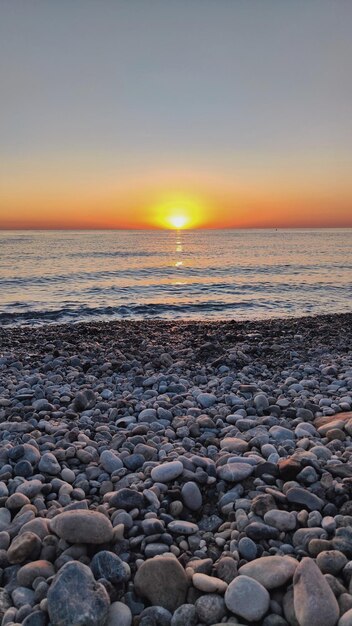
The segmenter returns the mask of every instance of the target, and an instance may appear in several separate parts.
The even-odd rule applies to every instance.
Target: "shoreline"
[[[142,325],[147,326],[150,324],[167,328],[171,326],[184,326],[191,325],[200,326],[217,325],[222,326],[227,325],[250,326],[257,325],[286,324],[303,323],[307,321],[327,322],[339,319],[343,322],[346,317],[352,319],[352,311],[350,312],[336,312],[323,314],[317,313],[309,313],[295,316],[293,315],[269,317],[248,318],[244,319],[228,318],[176,318],[172,319],[162,318],[127,318],[84,320],[76,320],[68,322],[55,322],[37,325],[23,323],[23,324],[13,326],[6,324],[4,325],[0,324],[0,332],[28,330],[39,331],[43,331],[51,329],[67,329],[80,327],[96,327],[99,331],[99,327],[116,326],[129,326]]]
[[[243,321],[130,320],[0,328],[0,561],[3,591],[0,607],[7,624],[71,626],[84,614],[87,623],[108,626],[125,625],[210,626],[229,623],[284,626],[308,619],[323,626],[333,626],[352,609],[352,530],[352,439],[352,313]]]
[[[138,349],[138,342],[152,333],[155,340],[161,344],[170,341],[174,344],[185,338],[195,352],[187,356],[194,362],[203,344],[209,340],[215,342],[209,353],[221,350],[219,356],[233,346],[233,342],[244,342],[249,345],[250,352],[256,345],[256,333],[261,333],[264,341],[281,337],[301,352],[305,352],[306,340],[312,349],[316,344],[319,351],[324,346],[336,352],[348,350],[346,342],[348,337],[352,338],[352,313],[338,313],[322,315],[310,315],[299,317],[246,320],[162,320],[155,319],[76,322],[63,324],[51,324],[35,327],[25,325],[10,327],[0,325],[0,356],[4,349],[11,349],[12,341],[23,342],[24,347],[34,345],[39,349],[41,341],[52,341],[61,338],[69,341],[73,347],[79,345],[83,334],[86,340],[102,338],[106,335],[112,339],[117,340],[121,337],[127,344],[130,340],[134,346],[134,350]],[[265,351],[270,354],[271,346],[265,346]],[[302,334],[301,339],[293,336]],[[204,362],[204,353],[200,360]],[[276,349],[277,357],[280,351]],[[207,358],[211,359],[211,354]]]

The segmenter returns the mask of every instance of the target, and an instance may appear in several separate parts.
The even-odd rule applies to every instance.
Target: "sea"
[[[207,320],[234,319],[238,320],[350,312],[352,308],[352,229],[270,229],[264,230],[134,230],[84,231],[0,231],[0,325],[36,325],[100,320],[156,318],[172,320],[178,319]]]

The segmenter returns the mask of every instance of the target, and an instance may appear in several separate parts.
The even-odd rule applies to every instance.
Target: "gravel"
[[[202,322],[130,321],[0,329],[0,620],[3,626],[74,626],[79,623],[104,626],[123,625],[211,626],[220,623],[327,626],[351,624],[352,596],[352,442],[352,314],[254,322]]]

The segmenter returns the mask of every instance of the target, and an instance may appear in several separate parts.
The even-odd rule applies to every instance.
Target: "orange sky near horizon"
[[[128,200],[120,200],[115,198],[98,200],[88,198],[83,202],[79,199],[62,199],[62,194],[58,193],[54,197],[42,196],[36,200],[28,202],[23,209],[18,210],[18,205],[9,201],[5,210],[0,207],[0,229],[141,229],[173,228],[172,216],[184,215],[184,228],[257,228],[352,227],[351,203],[347,200],[345,205],[333,198],[302,198],[295,196],[283,198],[273,193],[272,197],[264,198],[251,197],[245,198],[235,194],[233,198],[215,198],[204,200],[204,194],[191,202],[197,209],[188,209],[188,203],[169,203],[169,209],[163,211],[163,202],[152,204],[136,200],[132,197]]]
[[[5,176],[0,178],[0,229],[136,229],[173,227],[168,218],[175,213],[185,214],[185,228],[247,228],[352,227],[352,188],[347,173],[340,169],[340,175],[331,176],[331,169],[322,175],[318,183],[319,169],[314,176],[310,167],[308,176],[273,166],[271,171],[242,170],[236,177],[225,171],[221,174],[202,170],[191,174],[177,170],[176,165],[173,172],[158,170],[135,175],[126,172],[119,178],[111,172],[95,172],[95,176],[89,167],[85,170],[55,173],[44,168],[28,167],[16,172],[11,172],[11,164],[5,164],[1,172],[7,171]]]

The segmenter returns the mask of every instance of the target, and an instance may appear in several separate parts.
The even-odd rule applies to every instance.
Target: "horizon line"
[[[0,227],[0,232],[33,231],[57,232],[80,231],[133,231],[158,231],[162,232],[164,231],[175,232],[223,230],[303,230],[307,229],[312,230],[339,230],[352,229],[352,223],[351,225],[329,226],[304,225],[300,226],[246,226],[208,227],[182,228],[179,229],[175,228],[139,227],[103,227],[99,226],[93,227],[11,227]]]

